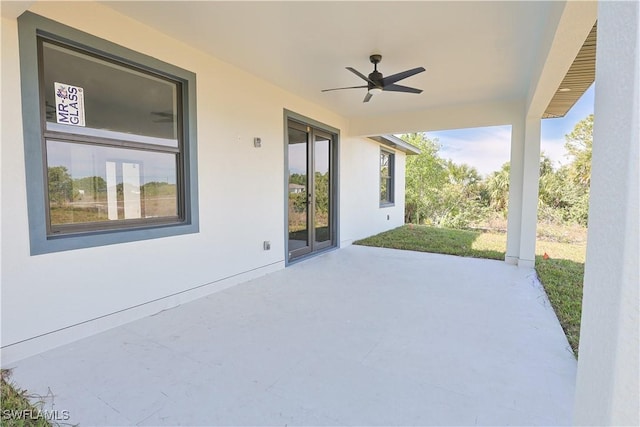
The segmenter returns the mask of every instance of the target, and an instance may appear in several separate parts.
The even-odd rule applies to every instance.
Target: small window
[[[380,155],[380,206],[394,204],[394,154],[383,150],[381,150]]]
[[[197,201],[197,179],[195,74],[31,13],[27,12],[19,18],[24,137],[27,179],[31,252],[35,254],[198,232]]]

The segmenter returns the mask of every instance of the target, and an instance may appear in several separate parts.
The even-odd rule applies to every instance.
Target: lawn
[[[1,411],[0,425],[10,427],[48,427],[52,425],[39,411],[38,407],[29,404],[27,392],[18,388],[18,387],[11,383],[10,379],[11,371],[4,369],[1,371],[0,386],[0,398],[2,413]]]
[[[543,285],[570,344],[577,358],[578,352],[584,267],[586,248],[585,240],[579,240],[575,243],[559,241],[544,234],[539,236],[536,248],[536,271],[540,280]],[[455,255],[469,257],[503,260],[505,256],[506,234],[494,232],[459,230],[422,226],[407,225],[354,242],[355,244],[380,247]]]

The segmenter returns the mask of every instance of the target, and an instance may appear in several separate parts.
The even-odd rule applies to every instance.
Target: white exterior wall
[[[341,199],[341,218],[343,225],[341,232],[342,245],[349,244],[357,239],[375,234],[382,230],[398,227],[404,223],[405,154],[385,146],[384,150],[395,153],[395,206],[380,207],[379,186],[372,186],[367,184],[373,175],[379,183],[380,171],[380,145],[368,139],[362,139],[360,144],[352,144],[342,147],[344,155],[341,167],[342,174]]]
[[[198,171],[200,233],[34,256],[30,256],[20,93],[17,20],[2,17],[2,348],[2,364],[60,345],[207,294],[283,267],[285,263],[283,109],[290,110],[340,130],[340,239],[345,243],[402,224],[404,205],[404,154],[396,155],[396,207],[383,209],[379,208],[379,145],[367,139],[348,137],[347,121],[341,117],[100,5],[81,2],[62,8],[54,4],[38,3],[29,8],[32,12],[196,73],[197,77]],[[262,137],[262,148],[254,148],[252,139]],[[263,240],[271,241],[271,251],[263,251]]]
[[[640,294],[640,230],[639,191],[640,175],[640,2],[598,2],[598,31],[592,169],[587,253],[585,266],[584,285],[574,425],[615,426],[640,426]]]

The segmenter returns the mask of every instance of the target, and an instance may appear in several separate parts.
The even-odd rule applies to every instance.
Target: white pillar
[[[640,252],[639,208],[640,70],[640,2],[598,2],[598,25],[593,148],[587,255],[585,267],[584,289],[574,421],[578,425],[640,425],[639,361],[639,312]]]
[[[525,129],[525,125],[524,120],[512,123],[510,161],[509,194],[507,225],[507,241],[505,261],[510,264],[517,265],[520,252],[520,239],[522,208],[522,186],[524,163]]]
[[[508,217],[506,263],[515,264],[521,267],[530,268],[534,267],[535,259],[539,173],[540,151],[540,132],[541,120],[537,118],[528,118],[512,124],[511,159]]]
[[[538,192],[539,186],[541,118],[527,118],[525,124],[525,138],[523,171],[520,246],[518,262],[518,267],[533,268],[535,264],[535,254],[537,223]]]

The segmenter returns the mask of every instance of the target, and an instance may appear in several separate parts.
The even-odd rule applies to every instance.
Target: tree
[[[572,132],[564,137],[566,140],[565,147],[569,154],[573,158],[569,166],[569,175],[573,182],[588,190],[590,184],[593,135],[593,113],[576,124]]]
[[[510,162],[503,164],[501,169],[492,173],[483,180],[475,169],[465,164],[459,165],[438,156],[439,147],[436,141],[429,140],[424,133],[414,133],[401,137],[407,142],[421,149],[421,154],[406,157],[406,199],[405,222],[424,223],[440,226],[461,228],[486,220],[492,211],[506,218],[508,206],[510,177]],[[586,226],[587,220],[591,162],[593,114],[578,123],[570,134],[566,136],[566,148],[572,158],[571,163],[556,170],[550,158],[543,153],[540,158],[538,213],[539,220],[557,223],[577,223]]]
[[[174,184],[170,184],[166,182],[155,181],[151,181],[142,185],[141,190],[145,198],[151,197],[166,196],[175,196],[177,193],[177,186]],[[106,182],[105,184],[105,192],[106,190]]]
[[[91,176],[89,177],[79,178],[74,180],[73,183],[74,193],[83,193],[87,197],[93,200],[97,200],[100,193],[106,193],[107,187],[106,181],[102,177],[98,176]]]
[[[486,219],[488,212],[486,207],[482,202],[482,196],[483,188],[481,176],[476,169],[466,164],[456,164],[447,159],[445,166],[447,181],[439,192],[440,198],[440,203],[437,210],[433,214],[433,221],[435,225],[454,228],[465,228]]]
[[[538,215],[540,220],[545,220],[550,222],[575,223],[586,226],[588,217],[589,190],[591,174],[593,115],[589,116],[577,123],[571,133],[565,136],[566,141],[565,145],[572,162],[554,171],[548,158],[543,155],[541,162],[540,176],[539,207]]]
[[[502,166],[500,170],[494,172],[487,177],[486,182],[486,188],[489,198],[489,205],[493,210],[502,214],[506,218],[507,214],[510,173],[510,163],[506,162]]]
[[[316,213],[322,215],[328,215],[329,209],[329,196],[330,190],[329,177],[329,173],[327,172],[323,174],[319,172],[315,172],[315,178],[314,182],[315,192],[315,201]]]
[[[561,223],[564,219],[564,211],[567,206],[565,175],[562,170],[556,171],[550,158],[541,152],[539,168],[538,217],[538,221],[553,223]]]
[[[48,169],[49,202],[61,206],[73,200],[73,182],[70,174],[65,166],[55,166],[47,168]]]
[[[472,188],[481,182],[481,177],[476,168],[466,164],[457,164],[450,160],[446,161],[446,170],[447,170],[450,182],[459,185]]]
[[[421,153],[417,155],[407,156],[406,167],[405,221],[419,224],[428,219],[440,202],[439,194],[447,179],[443,160],[438,157],[437,152],[439,148],[437,142],[427,138],[424,133],[403,134],[402,139],[420,149]]]
[[[563,219],[568,222],[573,222],[585,226],[587,225],[588,217],[588,210],[590,187],[593,137],[593,124],[594,116],[591,114],[576,124],[572,132],[564,137],[566,140],[565,147],[572,158],[571,162],[558,172],[564,174],[564,184],[563,193],[566,204],[563,214]]]

